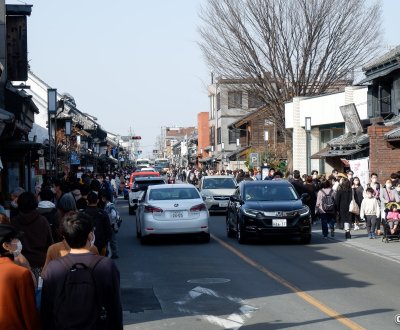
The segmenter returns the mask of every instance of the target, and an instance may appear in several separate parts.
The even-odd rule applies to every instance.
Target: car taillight
[[[206,205],[202,203],[203,204],[200,204],[196,205],[191,208],[190,207],[190,212],[194,212],[205,211],[207,210]]]
[[[164,211],[161,208],[150,205],[146,205],[144,208],[144,212],[147,213],[160,213]]]

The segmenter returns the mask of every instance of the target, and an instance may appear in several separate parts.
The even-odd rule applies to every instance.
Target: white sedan
[[[174,185],[166,184],[149,186],[145,194],[139,204],[136,214],[136,227],[137,237],[141,239],[141,243],[146,243],[151,236],[174,234],[197,234],[202,236],[204,242],[209,242],[210,238],[209,227],[209,213],[205,204],[197,189],[192,184],[176,184]]]

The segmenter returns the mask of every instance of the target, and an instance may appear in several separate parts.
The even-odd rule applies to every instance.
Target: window
[[[238,129],[230,129],[229,132],[229,144],[236,144],[236,140],[240,138],[240,130]]]
[[[210,127],[209,129],[210,143],[212,146],[215,145],[215,133],[214,126]]]
[[[258,108],[265,104],[261,97],[260,97],[258,93],[254,92],[249,92],[248,95],[248,107],[251,108]]]
[[[216,98],[217,111],[218,110],[220,110],[220,104],[221,104],[220,100],[221,96],[220,98],[220,93],[217,93]]]
[[[217,130],[217,144],[221,144],[221,139],[222,141],[221,136],[221,127],[218,127]]]
[[[234,91],[232,92],[228,92],[228,108],[242,108],[242,92],[238,91]]]

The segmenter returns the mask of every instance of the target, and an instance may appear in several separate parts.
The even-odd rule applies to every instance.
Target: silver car
[[[199,188],[201,194],[210,212],[226,212],[230,196],[233,195],[238,185],[236,181],[233,176],[225,175],[216,175],[214,176],[203,176],[200,181]]]
[[[148,239],[152,236],[174,234],[200,234],[204,242],[209,242],[210,238],[209,227],[209,213],[205,204],[197,189],[193,185],[187,184],[164,184],[162,185],[149,186],[145,194],[139,204],[136,214],[136,227],[137,237],[141,239],[142,244],[147,243]]]

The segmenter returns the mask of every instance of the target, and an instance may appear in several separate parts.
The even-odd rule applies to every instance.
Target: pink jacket
[[[397,210],[396,212],[391,211],[389,212],[388,212],[387,216],[387,220],[399,220],[400,218],[400,214]]]

